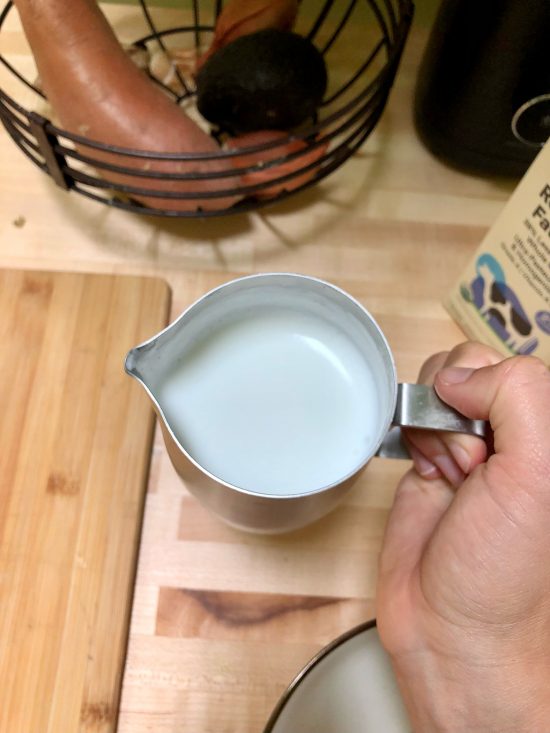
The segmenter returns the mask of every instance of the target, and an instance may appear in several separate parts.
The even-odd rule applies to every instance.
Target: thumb
[[[495,453],[509,453],[516,456],[521,455],[529,465],[538,458],[544,457],[547,471],[550,458],[547,441],[550,433],[550,374],[542,361],[534,357],[520,356],[504,360],[498,364],[477,369],[466,369],[453,367],[441,369],[435,377],[435,389],[442,400],[469,418],[488,420],[494,433]]]

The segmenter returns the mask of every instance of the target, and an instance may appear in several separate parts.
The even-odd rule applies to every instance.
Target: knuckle
[[[480,345],[476,342],[466,341],[468,342],[463,342],[457,345],[451,350],[449,354],[450,358],[455,359],[460,359],[468,356],[475,352],[477,353],[478,349]]]
[[[523,386],[538,382],[546,383],[550,389],[550,372],[542,360],[533,356],[515,356],[505,361],[504,377],[507,382],[515,386]]]
[[[467,341],[459,344],[452,349],[449,355],[449,361],[455,365],[459,365],[467,367],[478,367],[493,364],[504,359],[504,357],[493,349],[481,343],[474,341]]]
[[[445,351],[441,351],[429,357],[423,364],[419,372],[418,381],[421,383],[432,383],[434,377],[437,372],[443,365],[448,357],[449,352]]]

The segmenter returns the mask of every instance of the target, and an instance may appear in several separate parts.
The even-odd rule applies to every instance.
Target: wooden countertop
[[[401,380],[414,380],[424,357],[464,339],[441,306],[441,300],[509,196],[513,183],[478,178],[453,171],[435,160],[418,142],[411,124],[411,104],[417,68],[428,30],[422,23],[413,28],[390,100],[379,125],[358,155],[314,189],[255,214],[208,221],[169,221],[126,214],[63,192],[21,155],[2,129],[0,133],[0,267],[164,276],[173,290],[172,316],[208,289],[239,274],[267,271],[297,271],[334,281],[360,299],[379,320],[393,348]],[[373,614],[377,556],[393,490],[406,465],[375,459],[341,509],[311,528],[275,539],[249,536],[227,528],[198,505],[173,472],[157,430],[148,492],[118,733],[259,733],[281,692],[301,666],[326,642]],[[30,63],[24,40],[14,20],[0,36],[0,49],[23,64]],[[131,8],[113,8],[114,18],[123,24]],[[0,69],[0,86],[7,72]]]

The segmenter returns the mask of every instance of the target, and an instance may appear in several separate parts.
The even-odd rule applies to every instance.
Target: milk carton
[[[537,156],[450,293],[444,301],[445,307],[469,338],[486,343],[506,355],[534,354],[550,366],[550,140]]]

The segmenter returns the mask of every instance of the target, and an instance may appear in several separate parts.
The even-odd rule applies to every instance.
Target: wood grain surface
[[[382,119],[359,153],[317,187],[255,214],[205,221],[168,221],[125,214],[62,192],[22,156],[5,134],[0,133],[0,266],[159,275],[170,283],[173,293],[172,317],[205,291],[239,274],[267,271],[301,272],[334,281],[355,296],[377,317],[392,346],[401,380],[414,380],[424,359],[433,352],[450,348],[464,338],[440,303],[507,199],[515,182],[475,177],[452,170],[433,158],[418,142],[412,123],[412,101],[419,62],[430,24],[414,24],[392,94]],[[374,613],[377,556],[395,487],[407,464],[375,459],[345,503],[333,514],[310,528],[280,538],[263,538],[236,532],[211,516],[191,497],[174,472],[156,431],[120,710],[119,733],[260,733],[279,696],[301,666],[328,641]],[[33,66],[14,18],[0,36],[0,48],[24,68]],[[108,11],[121,34],[131,38],[137,23],[134,8],[113,6]],[[356,28],[359,45],[366,29]],[[304,13],[315,4],[303,0]],[[0,85],[7,78],[0,68]]]
[[[123,373],[123,359],[128,348],[158,330],[168,317],[169,291],[163,280],[148,278],[0,270],[0,403],[3,412],[0,427],[0,674],[0,732],[5,733],[54,733],[74,731],[108,733],[115,730],[152,437],[153,411]]]

